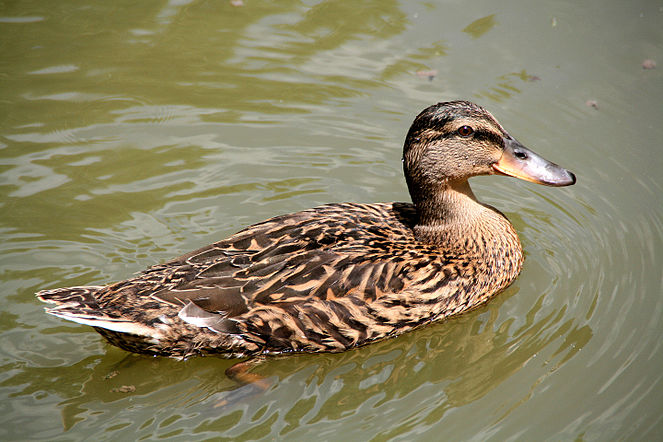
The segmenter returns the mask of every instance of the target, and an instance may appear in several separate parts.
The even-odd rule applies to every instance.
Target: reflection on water
[[[487,16],[480,18],[474,21],[465,27],[462,31],[470,35],[475,39],[480,37],[493,28],[494,28],[497,23],[496,22],[495,13]]]
[[[539,5],[521,2],[496,8],[485,2],[295,2],[159,2],[122,8],[107,2],[52,3],[36,0],[0,6],[3,79],[0,127],[0,407],[4,419],[1,439],[167,438],[292,439],[436,439],[443,433],[447,439],[656,439],[663,431],[661,351],[663,219],[661,138],[662,71],[640,66],[663,48],[662,11],[650,4],[602,3]],[[472,184],[479,198],[505,212],[520,234],[527,255],[523,273],[514,285],[486,306],[462,317],[347,353],[269,359],[252,370],[272,382],[264,394],[234,384],[222,374],[234,361],[203,357],[183,362],[132,355],[111,347],[90,329],[46,316],[32,293],[47,287],[101,283],[122,279],[141,269],[219,239],[251,223],[279,214],[334,201],[372,202],[407,199],[400,163],[401,142],[413,116],[432,102],[465,97],[487,106],[521,142],[578,174],[578,185],[568,189],[549,189],[500,177],[479,178]]]
[[[250,431],[303,437],[320,431],[337,432],[348,426],[362,425],[386,438],[432,427],[451,410],[481,399],[529,364],[538,362],[539,354],[561,337],[568,337],[544,364],[560,365],[584,346],[591,334],[587,328],[569,332],[570,323],[561,323],[562,312],[546,317],[537,317],[542,305],[540,300],[530,311],[521,325],[499,316],[498,309],[474,312],[445,324],[437,324],[401,337],[342,354],[271,358],[252,370],[270,379],[272,387],[258,399],[250,395],[251,386],[239,388],[221,373],[234,362],[213,358],[198,358],[183,362],[128,354],[110,347],[100,355],[90,356],[65,367],[56,362],[48,366],[28,366],[2,383],[3,387],[18,386],[15,395],[27,395],[38,392],[67,398],[58,403],[65,430],[79,424],[86,431],[101,427],[112,418],[115,426],[120,422],[127,422],[122,428],[115,428],[115,437],[156,433],[163,436],[173,418],[169,412],[145,422],[131,420],[134,410],[144,407],[185,410],[187,414],[196,416],[195,425],[182,423],[191,433],[205,427],[209,431],[223,430],[228,437],[248,436],[245,422],[252,422]],[[404,408],[414,414],[405,425],[382,432],[384,419],[398,419]],[[517,293],[518,287],[512,287],[496,301],[497,306]],[[514,395],[507,406],[515,407],[527,398]],[[229,404],[219,408],[214,405],[232,398]]]

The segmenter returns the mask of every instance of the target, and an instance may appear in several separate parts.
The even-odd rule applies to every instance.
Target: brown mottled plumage
[[[131,279],[104,286],[73,287],[38,292],[39,299],[56,305],[46,311],[62,318],[93,326],[111,343],[129,351],[176,357],[210,354],[232,357],[293,352],[338,352],[404,332],[427,323],[458,314],[482,304],[515,280],[524,259],[518,238],[511,224],[500,212],[476,201],[467,181],[471,176],[500,173],[556,187],[576,182],[572,173],[548,162],[520,145],[482,108],[464,100],[433,105],[417,116],[406,137],[403,157],[405,177],[414,203],[331,204],[287,215],[278,216],[245,229],[221,241],[149,269]]]

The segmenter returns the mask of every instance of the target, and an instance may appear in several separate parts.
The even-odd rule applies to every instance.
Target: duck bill
[[[526,148],[514,139],[505,140],[505,148],[499,161],[492,166],[497,173],[514,177],[535,183],[551,186],[566,186],[574,184],[576,181],[575,175],[571,172],[545,159],[537,154]]]

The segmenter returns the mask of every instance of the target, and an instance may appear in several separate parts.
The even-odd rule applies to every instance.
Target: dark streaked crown
[[[449,131],[444,129],[449,127],[449,123],[460,118],[467,118],[486,119],[491,121],[498,128],[503,132],[500,125],[495,121],[491,114],[482,107],[471,102],[462,100],[441,102],[424,109],[414,120],[407,134],[404,145],[404,155],[411,148],[421,142],[423,134],[435,132],[442,134]]]

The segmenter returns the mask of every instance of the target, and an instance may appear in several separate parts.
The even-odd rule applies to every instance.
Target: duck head
[[[467,101],[450,101],[436,104],[427,108],[416,117],[406,137],[403,155],[404,170],[409,191],[415,204],[424,203],[433,194],[438,194],[450,188],[467,188],[467,179],[473,176],[497,174],[511,176],[536,183],[551,186],[567,186],[575,183],[576,179],[573,173],[543,158],[525,147],[509,134],[486,109]]]

